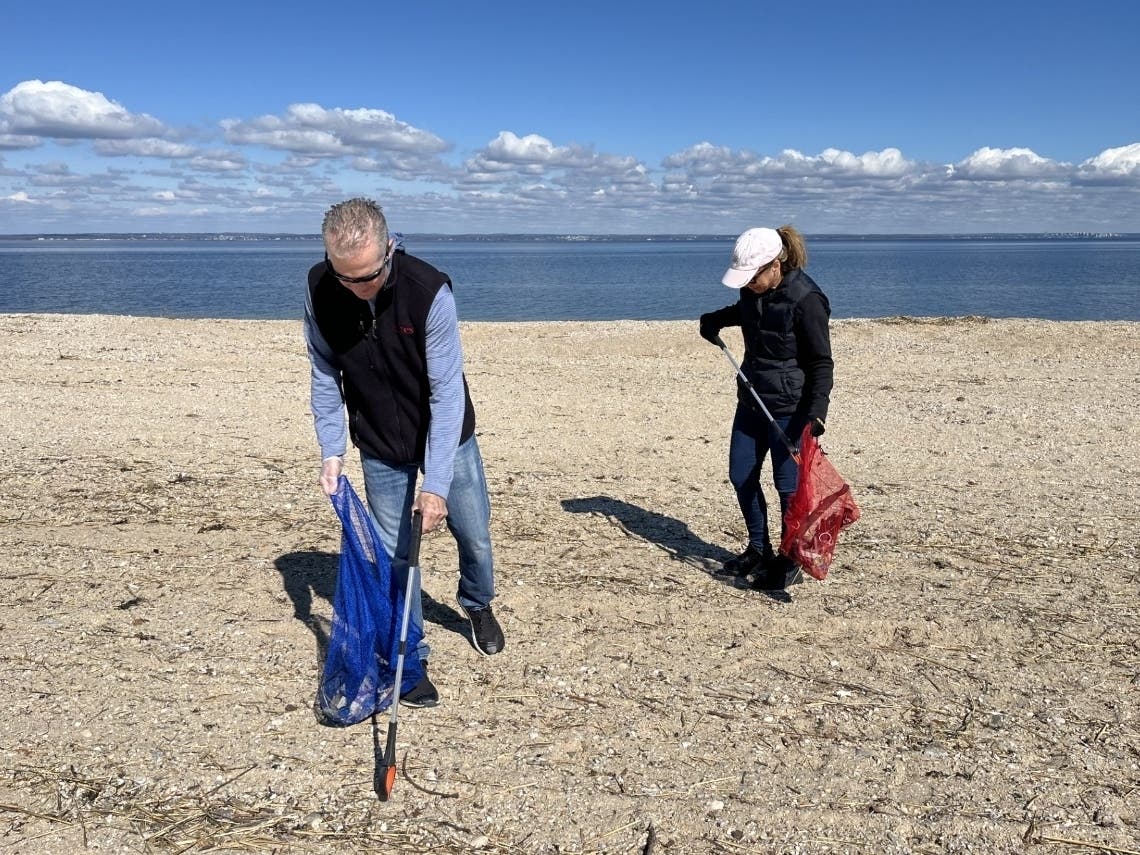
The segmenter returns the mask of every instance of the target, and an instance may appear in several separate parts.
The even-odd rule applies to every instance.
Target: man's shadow
[[[295,618],[305,624],[314,633],[318,670],[322,667],[327,655],[331,625],[329,619],[313,612],[314,597],[319,597],[331,605],[334,601],[340,556],[335,553],[312,551],[291,552],[280,556],[274,562],[282,578],[283,587],[293,604]],[[425,624],[430,622],[466,637],[468,622],[453,608],[434,599],[427,592],[420,590]]]
[[[293,604],[295,618],[303,623],[313,632],[317,646],[317,661],[320,668],[326,658],[331,624],[327,618],[312,611],[314,596],[320,597],[331,604],[334,600],[339,559],[339,555],[322,552],[307,551],[290,553],[279,556],[274,563],[282,578],[283,587]]]

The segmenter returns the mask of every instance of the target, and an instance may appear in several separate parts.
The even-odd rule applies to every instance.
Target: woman
[[[787,574],[796,569],[790,560],[774,552],[768,529],[766,501],[759,482],[764,457],[771,455],[774,480],[781,507],[781,518],[797,485],[798,467],[776,430],[780,429],[796,444],[807,423],[816,437],[823,433],[833,381],[833,365],[828,328],[830,309],[827,297],[804,271],[808,254],[801,234],[791,226],[776,228],[751,228],[737,239],[731,264],[721,282],[740,291],[737,303],[700,316],[700,335],[715,344],[721,328],[740,325],[746,350],[742,368],[775,421],[772,426],[744,384],[737,379],[737,404],[730,441],[729,473],[748,531],[749,542],[744,552],[724,563],[725,572],[741,577],[752,576],[754,588],[783,589],[788,583],[801,581],[798,570],[790,581]]]

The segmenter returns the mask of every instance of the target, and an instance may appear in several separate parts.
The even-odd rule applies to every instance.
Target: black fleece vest
[[[375,317],[367,300],[360,300],[334,278],[323,261],[310,269],[308,280],[316,324],[321,334],[336,355],[353,443],[366,454],[394,464],[422,464],[430,419],[430,393],[426,361],[426,330],[428,313],[440,288],[452,286],[448,277],[427,263],[398,249],[394,254],[389,280],[377,295]],[[472,436],[475,428],[474,410],[464,376],[465,409],[460,444]]]
[[[769,410],[774,415],[790,415],[796,412],[803,395],[805,376],[797,361],[797,342],[794,325],[797,305],[809,293],[817,291],[827,304],[827,299],[812,278],[800,269],[795,269],[786,275],[776,288],[759,295],[742,288],[740,312],[746,355],[742,368]],[[739,383],[739,399],[755,405],[750,393]]]

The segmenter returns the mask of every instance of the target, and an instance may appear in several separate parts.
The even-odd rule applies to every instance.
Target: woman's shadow
[[[687,524],[676,519],[609,496],[594,496],[561,500],[563,509],[570,512],[596,515],[612,521],[628,534],[641,539],[656,546],[672,558],[726,582],[731,581],[720,572],[724,562],[734,555],[722,547],[708,543],[693,533]]]
[[[723,572],[723,563],[735,555],[722,547],[708,543],[693,533],[685,522],[608,496],[594,496],[561,500],[563,509],[572,513],[583,513],[597,515],[612,521],[628,534],[655,545],[675,560],[695,568],[731,587],[745,589],[750,587],[747,581]],[[761,591],[771,599],[785,601],[789,599],[785,591]]]

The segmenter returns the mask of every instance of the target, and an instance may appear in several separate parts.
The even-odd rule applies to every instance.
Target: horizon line
[[[590,239],[609,238],[732,239],[738,237],[736,233],[693,232],[520,232],[498,231],[494,232],[392,232],[402,238],[525,238]],[[1140,238],[1140,232],[1086,231],[1052,231],[920,232],[868,232],[864,233],[832,232],[805,233],[804,238],[811,239],[942,238],[1013,237],[1055,237],[1096,239],[1117,238]],[[0,240],[10,240],[52,238],[147,238],[204,236],[258,238],[285,238],[303,240],[322,240],[321,233],[287,232],[268,232],[233,230],[207,231],[99,231],[0,233]]]

